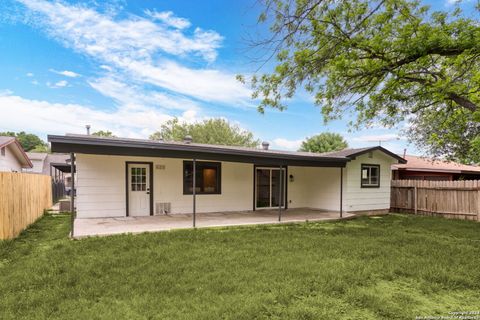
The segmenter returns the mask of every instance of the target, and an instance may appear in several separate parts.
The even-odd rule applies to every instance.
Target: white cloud
[[[62,80],[55,83],[47,82],[46,84],[48,87],[56,89],[57,88],[62,88],[68,86],[68,81],[64,80]]]
[[[162,22],[171,27],[179,29],[184,29],[190,27],[191,23],[187,19],[179,17],[176,17],[172,11],[156,12],[157,11],[146,10],[145,13],[149,16],[156,20],[162,21]]]
[[[81,75],[72,71],[66,70],[62,71],[58,71],[53,69],[50,69],[48,70],[54,73],[68,77],[75,78],[80,76]]]
[[[124,137],[145,138],[160,127],[163,123],[173,117],[153,108],[144,107],[140,109],[136,108],[122,107],[112,110],[97,110],[92,107],[75,104],[50,103],[46,101],[25,99],[7,91],[0,94],[0,114],[9,114],[9,117],[0,117],[0,127],[5,130],[18,131],[27,129],[33,133],[44,134],[47,130],[49,134],[85,133],[84,124],[90,124],[93,131],[102,130],[110,130],[116,135]],[[187,110],[179,117],[181,121],[194,121],[197,116],[196,110]]]
[[[461,3],[462,2],[471,2],[471,0],[445,0],[445,4],[448,6],[449,6]]]
[[[177,59],[199,57],[209,64],[216,59],[223,37],[215,31],[196,28],[192,31],[188,28],[190,23],[187,19],[176,17],[172,12],[147,12],[147,18],[133,15],[120,19],[114,15],[103,14],[93,9],[78,5],[73,5],[58,1],[52,2],[41,0],[17,0],[26,6],[33,15],[33,23],[45,29],[50,36],[77,51],[101,62],[101,68],[110,72],[113,70],[123,77],[125,83],[131,81],[153,86],[202,100],[234,104],[247,104],[250,97],[250,90],[235,80],[234,74],[209,68],[194,69],[180,64]]]
[[[352,138],[351,140],[353,141],[364,142],[377,142],[375,143],[381,142],[392,141],[396,140],[405,139],[400,137],[399,138],[398,134],[380,134],[378,135],[364,135]]]
[[[141,62],[127,60],[118,63],[129,70],[141,80],[169,90],[198,98],[207,101],[231,102],[248,104],[248,102],[244,103],[242,99],[247,97],[251,94],[245,87],[237,85],[233,75],[223,73],[216,70],[202,69],[204,70],[193,70],[182,66],[174,62],[170,61],[163,63],[158,66],[154,66]]]
[[[33,77],[34,75],[34,74],[30,72],[25,75],[28,77]]]
[[[127,106],[144,106],[157,107],[165,109],[190,110],[198,109],[199,108],[197,104],[191,100],[184,97],[180,97],[161,92],[147,91],[143,90],[137,86],[133,85],[128,85],[112,77],[105,77],[88,81],[90,86],[104,95],[113,99],[120,105]]]
[[[303,140],[302,139],[298,140],[290,140],[282,138],[277,138],[273,140],[274,146],[275,147],[281,149],[295,151],[299,149]]]
[[[213,31],[204,31],[197,28],[192,36],[188,36],[178,30],[168,29],[168,24],[159,24],[143,17],[133,16],[123,20],[115,20],[113,16],[105,15],[87,7],[59,2],[50,2],[42,0],[18,0],[32,11],[39,14],[40,22],[44,24],[51,35],[65,42],[76,49],[91,55],[98,54],[107,56],[113,54],[117,56],[126,55],[137,58],[148,58],[158,50],[175,55],[193,53],[201,56],[208,61],[214,61],[217,55],[216,49],[218,49],[223,38],[217,33]]]

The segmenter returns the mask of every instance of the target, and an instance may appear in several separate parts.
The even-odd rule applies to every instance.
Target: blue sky
[[[257,113],[255,101],[250,100],[250,90],[235,80],[236,73],[251,74],[258,66],[250,61],[245,36],[254,32],[259,9],[254,4],[255,0],[233,1],[216,0],[212,1],[112,1],[108,3],[92,0],[81,1],[1,0],[0,6],[0,130],[35,132],[43,138],[48,134],[85,133],[85,124],[90,124],[93,130],[109,130],[120,136],[145,138],[173,116],[189,122],[215,117],[223,117],[254,133],[258,138],[271,142],[273,148],[295,150],[306,137],[325,131],[338,132],[344,135],[352,147],[382,144],[393,151],[400,152],[407,147],[409,153],[422,153],[407,143],[398,129],[371,128],[353,132],[348,131],[347,118],[324,125],[319,108],[314,106],[312,98],[303,93],[288,102],[288,110],[281,112],[269,109],[264,115]],[[452,10],[456,4],[453,0],[429,1],[435,9]],[[467,7],[473,5],[473,1],[465,1],[459,5]]]

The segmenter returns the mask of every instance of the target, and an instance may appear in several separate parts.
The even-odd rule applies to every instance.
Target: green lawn
[[[0,319],[104,319],[296,319],[413,319],[417,316],[446,315],[452,311],[472,311],[480,309],[480,223],[404,215],[394,215],[337,222],[212,229],[184,230],[151,234],[115,236],[72,241],[68,239],[69,215],[53,216],[47,215],[15,240],[0,242]]]

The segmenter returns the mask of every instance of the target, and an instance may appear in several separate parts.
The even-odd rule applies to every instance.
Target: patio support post
[[[193,183],[192,181],[193,186],[192,190],[193,198],[193,226],[195,229],[196,225],[196,159],[193,159]]]
[[[343,167],[341,167],[340,170],[340,218],[344,217],[343,216]]]
[[[283,188],[282,184],[283,176],[283,170],[282,172],[283,167],[284,166],[280,165],[279,178],[279,197],[278,215],[278,221],[281,222],[282,210],[282,202]]]
[[[75,157],[73,152],[71,153],[70,154],[71,177],[71,181],[70,198],[71,196],[70,202],[71,222],[71,237],[75,236],[74,235],[74,230],[75,210],[74,202],[75,194]]]

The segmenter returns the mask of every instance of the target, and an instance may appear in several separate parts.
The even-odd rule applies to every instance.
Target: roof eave
[[[189,145],[137,141],[103,140],[95,140],[82,137],[74,137],[49,135],[48,138],[53,152],[70,152],[100,154],[118,154],[129,154],[124,150],[118,150],[121,148],[132,150],[144,150],[145,156],[151,156],[158,152],[162,152],[166,154],[162,156],[174,155],[178,158],[184,158],[185,154],[189,159],[191,154],[204,155],[210,155],[209,158],[213,156],[217,158],[227,158],[234,162],[236,157],[242,158],[243,162],[247,162],[245,158],[272,160],[276,162],[308,163],[319,166],[331,166],[344,167],[349,160],[344,157],[313,157],[291,154],[286,154],[266,153],[247,150],[239,150],[216,147],[212,147]],[[110,148],[111,150],[103,149]]]
[[[398,161],[398,163],[405,164],[407,163],[407,160],[390,151],[389,150],[384,148],[381,146],[377,146],[366,149],[365,149],[356,153],[352,154],[347,157],[348,158],[351,160],[353,160],[357,157],[363,154],[374,151],[379,150],[390,156]]]

